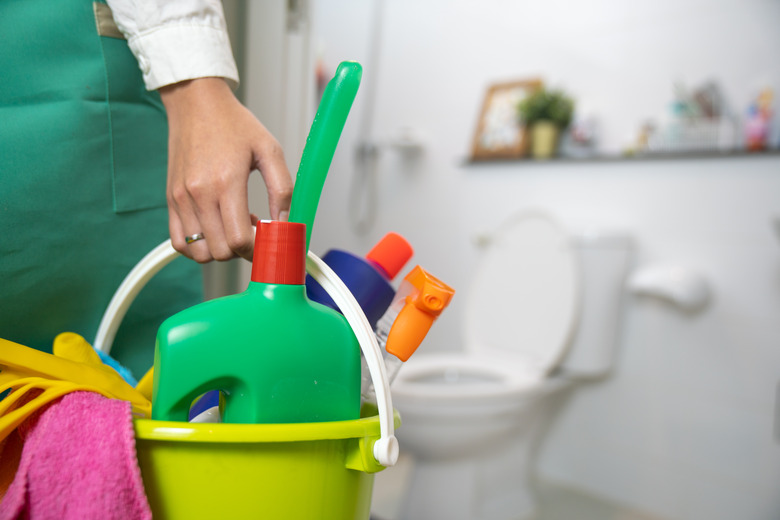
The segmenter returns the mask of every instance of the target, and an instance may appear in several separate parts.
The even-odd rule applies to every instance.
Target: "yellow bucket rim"
[[[134,419],[135,439],[142,440],[169,441],[203,443],[253,443],[310,441],[370,437],[379,437],[380,420],[378,415],[353,420],[307,423],[261,424],[213,423],[185,423],[174,421],[162,421],[147,419]],[[399,428],[401,420],[397,410],[394,410],[394,427]]]

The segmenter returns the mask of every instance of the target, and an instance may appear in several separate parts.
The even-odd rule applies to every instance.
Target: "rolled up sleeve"
[[[217,0],[107,0],[117,26],[127,39],[130,49],[138,61],[147,90],[152,90],[181,81],[203,77],[223,77],[235,88],[239,79],[236,65],[231,49],[221,2]]]

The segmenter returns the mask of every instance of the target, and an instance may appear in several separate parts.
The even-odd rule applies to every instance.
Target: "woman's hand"
[[[258,217],[249,214],[247,191],[249,174],[255,169],[259,170],[266,184],[271,219],[286,220],[292,195],[293,185],[280,145],[271,133],[236,99],[227,83],[222,78],[201,78],[162,87],[160,93],[168,115],[169,145],[167,196],[169,211],[169,230],[173,246],[179,252],[201,263],[217,260],[226,260],[239,256],[251,260],[254,242],[252,227]],[[187,244],[185,237],[201,234],[206,238]]]

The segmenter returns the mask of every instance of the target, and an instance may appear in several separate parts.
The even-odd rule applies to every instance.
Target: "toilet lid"
[[[579,316],[579,276],[578,265],[568,233],[552,218],[540,212],[525,212],[515,216],[499,228],[490,241],[473,279],[466,310],[466,349],[470,351],[512,353],[512,359],[518,359],[518,369],[536,376],[545,376],[560,363],[566,353]]]

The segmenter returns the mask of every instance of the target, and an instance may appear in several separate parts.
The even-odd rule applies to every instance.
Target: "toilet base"
[[[514,442],[512,446],[503,446],[466,458],[446,460],[427,460],[420,458],[415,459],[415,468],[400,518],[404,520],[524,520],[532,518],[536,510],[536,502],[528,473],[530,452],[529,439],[524,442]]]
[[[543,441],[575,387],[574,381],[566,378],[555,377],[549,379],[531,395],[517,401],[519,406],[514,412],[483,417],[445,417],[411,407],[407,403],[399,402],[399,409],[406,422],[398,432],[401,451],[413,455],[414,467],[400,516],[400,520],[531,520],[538,511],[532,476]]]

